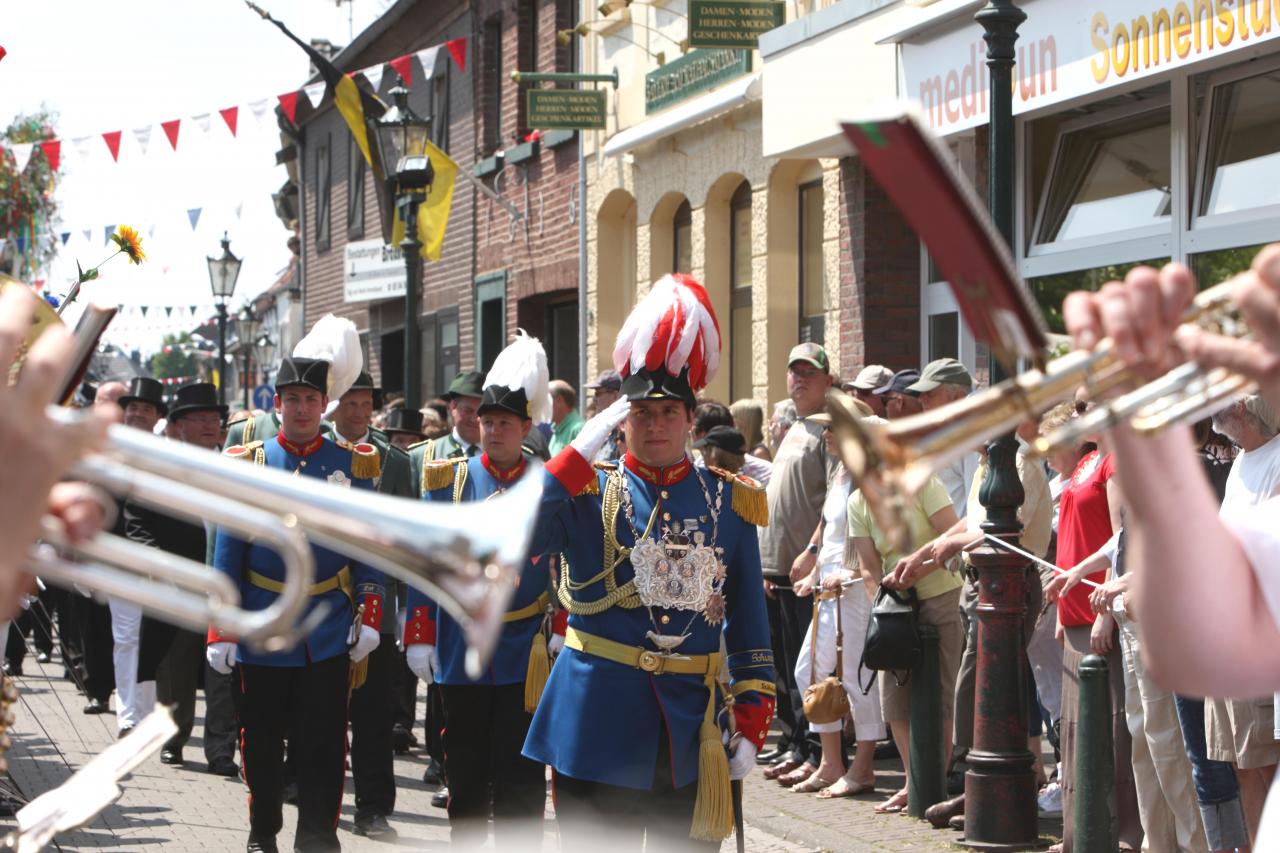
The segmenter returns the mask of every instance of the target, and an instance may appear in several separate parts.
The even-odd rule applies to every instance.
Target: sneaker
[[[1062,805],[1062,790],[1058,782],[1052,782],[1043,789],[1038,798],[1039,813],[1043,817],[1061,817],[1063,812]]]

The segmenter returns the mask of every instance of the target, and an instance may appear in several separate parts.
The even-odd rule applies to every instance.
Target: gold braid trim
[[[429,492],[444,488],[450,484],[455,478],[455,474],[453,462],[449,460],[433,460],[425,457],[422,464],[421,491],[423,495]]]
[[[244,429],[242,430],[241,443],[248,446],[253,440],[253,436],[255,432],[256,421],[256,417],[251,414],[246,420]]]
[[[454,464],[453,501],[460,504],[464,486],[467,479],[469,467],[466,463],[464,458],[461,464]]]
[[[373,480],[381,476],[381,460],[379,451],[372,445],[352,445],[352,473],[355,478]],[[366,447],[371,448],[368,450],[362,449]]]
[[[731,485],[731,499],[732,509],[745,521],[756,526],[763,527],[768,526],[768,503],[766,490],[761,483],[744,474],[735,474],[717,467],[709,466],[709,469]]]
[[[776,684],[771,681],[767,681],[759,679],[751,679],[736,682],[731,689],[731,694],[735,697],[742,695],[744,693],[754,691],[765,695],[772,696],[776,695]]]
[[[557,596],[564,609],[573,615],[596,615],[616,606],[631,609],[643,606],[635,589],[635,578],[620,586],[616,583],[616,567],[629,558],[630,550],[618,542],[616,534],[617,516],[620,509],[620,495],[623,473],[614,469],[607,476],[602,498],[602,520],[604,532],[604,558],[602,571],[583,582],[573,582],[570,578],[571,569],[565,555],[561,554],[561,570]],[[575,601],[570,592],[583,589],[601,581],[606,585],[606,596],[591,602]],[[655,515],[650,517],[649,524],[651,529],[656,513],[655,505]]]

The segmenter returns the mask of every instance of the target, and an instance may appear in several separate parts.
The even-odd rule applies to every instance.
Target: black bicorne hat
[[[501,411],[513,414],[523,419],[531,419],[531,407],[525,392],[522,388],[514,389],[499,385],[492,385],[484,389],[477,415],[482,415],[490,411]]]
[[[275,383],[276,393],[288,386],[306,386],[327,395],[328,389],[327,382],[330,363],[323,360],[290,356],[281,360]]]
[[[211,383],[192,383],[179,387],[172,400],[173,405],[168,415],[169,420],[173,421],[186,414],[198,411],[211,410],[216,410],[223,419],[227,418],[229,407],[218,403],[216,386]]]
[[[424,436],[422,411],[401,407],[394,409],[388,413],[382,430],[387,433],[406,433],[418,436]]]
[[[129,384],[128,393],[118,398],[118,403],[122,409],[126,408],[130,402],[139,402],[150,403],[156,407],[161,417],[165,417],[168,412],[168,408],[163,399],[163,387],[160,382],[152,378],[139,376],[132,379]]]
[[[654,370],[641,369],[631,374],[623,380],[621,387],[621,397],[633,402],[646,400],[667,399],[675,399],[683,402],[691,408],[696,406],[697,401],[689,380],[689,371],[687,367],[674,376],[667,372],[662,366]]]

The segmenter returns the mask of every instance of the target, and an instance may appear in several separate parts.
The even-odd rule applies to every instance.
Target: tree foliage
[[[194,342],[190,333],[185,331],[177,335],[169,334],[164,336],[161,349],[151,356],[148,368],[152,375],[158,379],[196,376],[198,371]]]
[[[33,114],[17,116],[4,132],[3,148],[10,149],[17,144],[32,143],[37,146],[22,173],[18,172],[12,155],[0,156],[0,236],[5,242],[0,261],[4,268],[21,277],[29,277],[55,254],[58,242],[52,236],[57,222],[56,175],[47,159],[39,149],[39,143],[56,137],[54,126],[57,115],[43,108]]]

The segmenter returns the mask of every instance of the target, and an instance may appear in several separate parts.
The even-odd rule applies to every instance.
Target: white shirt
[[[1219,515],[1226,516],[1229,510],[1235,510],[1247,506],[1255,506],[1269,499],[1280,491],[1280,436],[1276,436],[1256,450],[1239,452],[1231,467],[1225,488],[1225,494]]]
[[[848,500],[852,486],[852,478],[842,471],[833,479],[828,488],[823,508],[823,516],[824,526],[817,561],[819,567],[831,564],[843,564],[847,531],[847,512]]]
[[[746,475],[767,486],[769,482],[773,467],[771,462],[748,453],[744,458],[744,462],[741,473]]]
[[[976,452],[970,452],[949,465],[938,470],[937,475],[947,491],[958,518],[962,518],[966,516],[968,496],[972,482],[980,462],[980,455]]]

